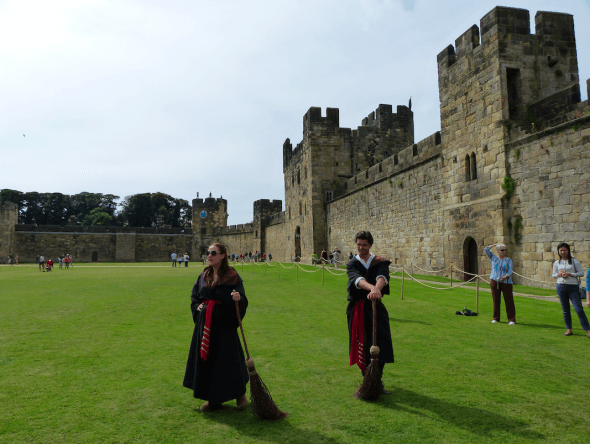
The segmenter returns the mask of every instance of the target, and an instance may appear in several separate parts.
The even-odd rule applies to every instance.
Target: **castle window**
[[[465,158],[465,181],[469,181],[471,180],[470,163],[470,156],[467,154]]]
[[[202,227],[204,228],[201,228],[201,235],[206,235],[206,227]]]
[[[380,163],[379,166],[379,173],[382,173],[382,163]]]
[[[302,209],[302,203],[300,200],[299,205],[299,215],[302,215],[303,214]]]
[[[304,179],[307,179],[307,166],[305,166],[304,171]]]
[[[328,190],[327,192],[326,190],[326,201],[329,202],[329,201],[333,200],[333,192],[332,190]]]
[[[472,152],[471,155],[471,180],[476,180],[477,178],[476,158],[476,156],[474,152]]]
[[[300,182],[300,172],[298,169],[297,174],[297,183],[299,186]]]
[[[366,170],[365,177],[367,180],[369,178],[369,174],[368,170]]]
[[[288,209],[288,218],[291,219],[291,217],[290,206]]]
[[[399,162],[398,161],[398,156],[396,153],[394,156],[394,167],[396,164],[397,166]]]
[[[295,176],[293,173],[292,178],[292,186],[294,186],[295,182]]]
[[[418,154],[418,148],[416,144],[414,144],[413,147],[413,156],[417,156]]]
[[[258,238],[258,230],[256,230],[255,238]]]

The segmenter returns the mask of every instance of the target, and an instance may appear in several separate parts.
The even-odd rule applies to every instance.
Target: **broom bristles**
[[[365,375],[362,383],[354,395],[354,398],[372,401],[373,400],[377,400],[383,391],[382,374],[378,358],[379,348],[374,345],[371,349],[371,362],[365,373]]]
[[[252,411],[261,419],[277,420],[288,416],[288,412],[282,412],[275,403],[272,398],[268,389],[260,377],[257,373],[252,358],[246,361],[250,378],[250,394],[251,396],[250,403]]]

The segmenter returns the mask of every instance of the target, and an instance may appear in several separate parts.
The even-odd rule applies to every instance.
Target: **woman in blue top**
[[[583,270],[579,261],[571,256],[570,247],[567,243],[560,243],[557,248],[560,259],[554,262],[552,276],[557,279],[557,292],[561,303],[566,330],[563,336],[570,336],[573,334],[572,329],[572,320],[570,308],[570,299],[582,327],[590,339],[590,325],[580,300],[578,278],[583,276]]]
[[[590,307],[590,267],[587,271],[586,278],[586,306],[589,307]]]
[[[506,245],[502,244],[497,244],[484,247],[485,254],[491,259],[491,265],[490,282],[493,301],[494,311],[492,323],[496,323],[500,322],[500,316],[501,294],[503,294],[506,310],[507,317],[510,325],[515,325],[515,308],[513,296],[513,284],[511,277],[513,270],[513,264],[511,259],[506,257],[507,251]],[[490,250],[494,245],[498,253],[498,256],[494,255]]]

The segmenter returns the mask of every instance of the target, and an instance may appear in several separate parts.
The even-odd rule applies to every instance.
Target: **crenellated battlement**
[[[283,173],[287,170],[289,166],[292,162],[300,162],[303,151],[303,141],[296,145],[294,150],[289,138],[288,137],[283,144]]]
[[[406,147],[394,155],[348,179],[342,194],[347,194],[386,178],[395,176],[397,173],[411,169],[441,154],[444,148],[441,142],[441,132],[437,132],[415,144]]]
[[[366,127],[377,128],[381,130],[386,130],[398,128],[406,129],[413,132],[413,113],[408,106],[397,105],[397,113],[393,113],[392,109],[392,105],[380,104],[377,109],[362,120],[361,127]]]
[[[313,125],[325,125],[326,127],[337,128],[339,127],[339,108],[326,108],[326,116],[322,117],[320,107],[310,107],[306,114],[303,117],[303,124],[304,130],[309,127]]]
[[[255,201],[253,205],[254,219],[260,218],[262,219],[270,216],[273,214],[278,213],[282,211],[282,200],[277,200],[262,199]]]

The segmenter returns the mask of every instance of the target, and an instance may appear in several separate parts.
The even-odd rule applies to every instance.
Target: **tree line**
[[[93,193],[85,192],[73,195],[54,193],[23,192],[3,188],[0,192],[0,202],[9,201],[18,205],[18,220],[20,224],[56,225],[67,225],[71,216],[75,216],[77,224],[85,226],[99,226],[103,225],[116,226],[143,227],[167,226],[176,227],[188,227],[192,218],[192,208],[188,201],[172,197],[164,193],[141,193],[128,196],[118,203],[120,197],[112,194]]]

